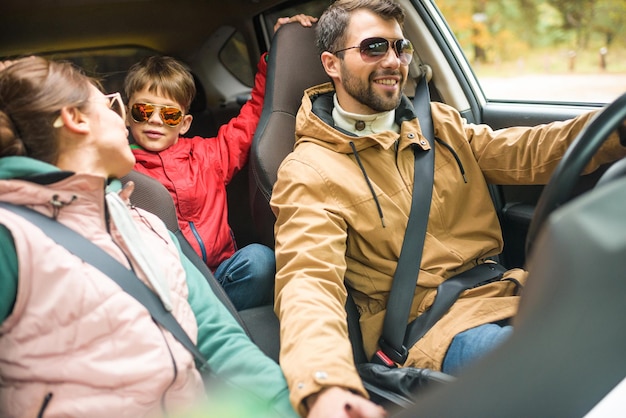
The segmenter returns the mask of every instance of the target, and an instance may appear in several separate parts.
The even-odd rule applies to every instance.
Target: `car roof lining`
[[[152,50],[159,54],[173,56],[189,63],[197,76],[197,81],[201,84],[203,70],[212,65],[196,54],[203,49],[205,41],[212,38],[223,26],[232,26],[248,38],[255,29],[250,22],[255,16],[285,2],[278,0],[235,0],[217,3],[207,0],[181,0],[174,4],[169,0],[65,0],[61,3],[44,0],[3,0],[3,9],[8,12],[0,14],[0,37],[5,41],[0,44],[0,56],[9,57],[56,52],[102,49],[114,47],[124,48],[130,45]],[[419,60],[432,67],[434,84],[441,99],[461,111],[469,108],[469,104],[461,89],[444,56],[409,0],[400,0],[410,17],[406,21],[405,32],[414,42]],[[234,99],[219,91],[204,91],[199,87],[199,94],[214,96],[211,106]],[[159,22],[163,22],[167,12],[167,25],[182,28],[172,37],[170,31],[163,31]],[[260,51],[253,48],[249,52],[251,56],[257,56]]]
[[[130,44],[137,44],[169,55],[175,53],[182,56],[199,48],[204,40],[219,27],[225,25],[236,26],[281,1],[273,0],[233,0],[217,3],[209,1],[183,0],[174,3],[169,0],[113,0],[67,0],[62,3],[43,0],[3,0],[2,8],[5,12],[0,14],[0,56],[18,56],[52,51],[78,49]],[[170,31],[163,31],[161,25],[165,18],[168,25],[179,28],[174,38]],[[42,32],[46,34],[45,40],[41,36]]]

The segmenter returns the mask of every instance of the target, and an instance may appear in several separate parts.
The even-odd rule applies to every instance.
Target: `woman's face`
[[[129,173],[135,164],[135,159],[128,144],[128,130],[126,126],[123,111],[118,108],[124,109],[124,104],[115,102],[116,98],[106,96],[96,88],[92,86],[88,109],[92,134],[91,142],[96,148],[98,158],[95,164],[108,177],[119,178]]]

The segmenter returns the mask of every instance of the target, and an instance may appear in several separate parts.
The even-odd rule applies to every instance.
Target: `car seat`
[[[274,226],[275,218],[270,208],[269,203],[273,186],[277,178],[278,166],[293,148],[295,141],[295,119],[302,100],[304,90],[315,85],[330,81],[323,68],[315,42],[315,28],[306,28],[297,23],[282,25],[273,38],[269,54],[265,98],[261,116],[252,145],[249,160],[250,190],[250,200],[252,208],[252,215],[262,243],[274,249]]]
[[[217,281],[210,270],[191,246],[182,233],[179,227],[174,202],[168,190],[158,181],[146,175],[133,170],[121,179],[123,184],[133,181],[135,185],[135,189],[131,196],[131,204],[148,211],[156,215],[164,222],[166,226],[177,238],[185,255],[205,277],[210,286],[213,291],[244,329],[250,337],[250,334],[244,322],[222,287]]]
[[[269,357],[278,362],[279,346],[279,323],[273,311],[273,305],[262,306],[241,311],[237,311],[222,287],[184,236],[178,225],[175,207],[173,200],[167,189],[158,181],[134,170],[121,179],[124,184],[132,180],[135,184],[135,189],[131,197],[131,203],[158,216],[164,222],[166,226],[177,238],[184,254],[205,277],[211,288],[216,295],[242,327],[251,340]]]
[[[261,242],[269,247],[274,249],[274,229],[275,217],[269,205],[273,186],[277,179],[278,167],[295,145],[295,120],[305,89],[330,81],[322,65],[315,41],[315,25],[311,28],[306,28],[297,23],[291,23],[281,27],[273,37],[269,55],[265,98],[262,113],[252,145],[249,159],[250,191],[250,201],[253,220],[259,234]],[[263,331],[263,335],[257,335],[252,339],[260,345],[262,350],[277,359],[279,348],[278,330],[279,326],[272,307],[261,307],[242,312],[246,323],[253,334]],[[348,328],[356,362],[361,363],[366,361],[358,319],[357,310],[352,298],[348,298],[346,309],[348,313]]]

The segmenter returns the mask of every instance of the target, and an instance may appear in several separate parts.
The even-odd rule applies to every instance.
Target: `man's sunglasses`
[[[147,122],[151,117],[156,109],[159,108],[159,115],[163,123],[171,127],[179,125],[183,119],[183,111],[177,107],[161,105],[149,103],[134,103],[131,107],[131,116],[134,121],[140,123]]]
[[[366,62],[373,63],[385,57],[388,52],[390,45],[392,45],[397,57],[399,58],[402,64],[407,65],[411,62],[414,50],[411,42],[407,39],[390,40],[380,37],[363,39],[358,46],[354,46],[338,50],[333,53],[334,55],[347,50],[359,48],[362,59]]]

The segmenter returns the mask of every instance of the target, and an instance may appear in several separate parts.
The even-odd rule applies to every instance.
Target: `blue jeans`
[[[453,339],[445,357],[443,363],[442,372],[453,375],[458,374],[459,370],[468,364],[488,353],[509,337],[513,330],[512,326],[508,325],[501,325],[497,323],[489,323],[473,328],[467,330],[456,335]]]
[[[215,278],[221,285],[237,310],[241,310],[272,303],[273,299],[275,272],[275,259],[274,252],[269,248],[260,244],[251,244],[238,250],[231,257],[220,264],[214,273]]]

